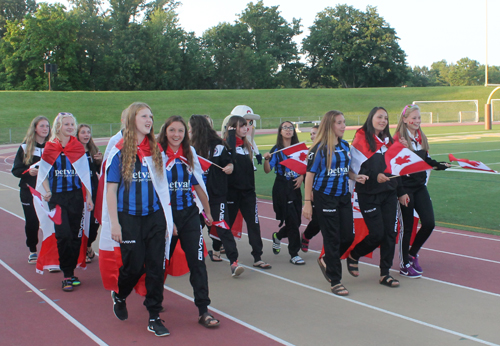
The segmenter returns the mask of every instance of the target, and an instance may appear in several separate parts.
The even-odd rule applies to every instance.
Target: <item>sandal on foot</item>
[[[212,328],[217,327],[220,325],[220,321],[214,318],[210,313],[206,312],[204,314],[199,317],[198,323],[202,325],[207,328]]]
[[[90,247],[91,248],[87,248],[87,257],[91,260],[95,257],[95,253],[93,249]]]
[[[347,296],[349,293],[347,289],[340,283],[339,284],[332,286],[331,289],[332,293],[339,296]]]
[[[357,260],[352,259],[349,255],[346,260],[347,265],[348,273],[354,277],[359,277],[359,261]]]
[[[254,267],[267,270],[267,269],[271,269],[272,267],[271,265],[261,260],[254,263],[253,262],[253,267]]]
[[[217,251],[213,251],[212,250],[208,251],[208,254],[211,260],[211,261],[216,262],[221,262],[222,260],[220,254],[221,253]]]
[[[400,284],[398,280],[394,279],[392,276],[388,275],[385,276],[378,282],[382,285],[393,288],[398,287],[399,287]]]
[[[324,262],[323,257],[321,257],[317,259],[318,264],[325,278],[328,282],[331,282],[331,279],[327,276],[326,271],[326,266]]]

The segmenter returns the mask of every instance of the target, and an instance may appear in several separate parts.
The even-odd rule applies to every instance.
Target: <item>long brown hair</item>
[[[181,146],[183,150],[184,156],[187,160],[190,167],[192,168],[194,167],[193,156],[191,151],[190,138],[189,140],[188,130],[187,126],[184,120],[181,116],[172,116],[168,118],[161,128],[158,137],[158,141],[166,153],[168,146],[168,139],[166,133],[167,130],[170,125],[175,122],[179,122],[183,125],[185,130],[183,139],[181,143]]]
[[[121,151],[122,155],[122,176],[126,187],[128,188],[132,180],[132,174],[135,167],[136,157],[137,153],[136,118],[137,113],[144,108],[152,109],[145,103],[139,102],[134,102],[126,110],[127,114],[125,124],[125,128],[123,134],[123,147]],[[154,129],[152,124],[150,132],[146,136],[149,140],[150,149],[155,168],[157,172],[162,172],[163,168],[163,163],[161,153],[154,136]]]
[[[241,116],[236,115],[229,118],[229,119],[226,126],[227,129],[231,127],[237,129],[243,126],[247,125],[247,121]],[[251,161],[253,161],[253,154],[252,147],[250,143],[246,137],[242,138],[242,139],[244,143],[243,146],[247,149],[248,153],[248,156]],[[224,139],[227,141],[228,139],[229,131],[227,131],[226,130]]]
[[[196,149],[197,154],[205,158],[209,159],[210,143],[216,142],[219,144],[227,145],[218,135],[212,127],[209,122],[207,117],[203,115],[192,115],[189,120],[189,124],[191,129],[191,138],[190,138],[192,146]]]
[[[397,126],[395,132],[395,133],[399,133],[399,138],[404,138],[407,142],[409,144],[411,143],[411,139],[408,133],[408,127],[404,120],[407,119],[412,112],[417,111],[420,113],[420,108],[416,105],[411,104],[406,106],[405,107],[402,112]],[[422,140],[421,146],[424,151],[429,151],[429,147],[428,140],[421,127],[419,128]],[[413,151],[413,146],[409,145],[409,149]]]
[[[282,127],[285,123],[289,123],[293,129],[293,134],[291,140],[291,145],[293,145],[299,143],[298,136],[296,132],[296,130],[292,123],[289,121],[284,121],[279,125],[278,130],[276,145],[277,148],[280,149],[284,148],[285,146],[284,147],[283,137],[281,133],[282,129]]]
[[[47,136],[44,140],[46,143],[49,139],[51,134],[50,129],[50,121],[44,116],[36,116],[32,121],[23,140],[24,143],[26,143],[26,149],[24,152],[23,164],[27,165],[31,164],[33,159],[33,154],[36,144],[36,134],[35,130],[39,122],[43,120],[47,121],[49,125],[49,132]]]
[[[387,110],[382,107],[374,107],[369,113],[367,118],[362,128],[365,132],[365,138],[369,145],[371,151],[374,152],[376,151],[376,145],[374,137],[375,135],[375,129],[373,125],[373,118],[378,110],[383,110],[388,114]],[[387,125],[381,133],[380,132],[379,138],[383,141],[388,137],[391,144],[395,142],[390,134],[389,120]]]
[[[326,113],[321,120],[318,130],[318,132],[312,145],[310,151],[317,145],[318,145],[316,152],[317,154],[323,146],[326,150],[326,170],[330,169],[333,154],[335,151],[335,146],[339,144],[340,140],[335,134],[334,130],[335,120],[337,116],[341,115],[343,116],[342,112],[335,110],[331,110]]]
[[[90,156],[92,156],[92,157],[99,152],[99,150],[93,140],[92,135],[91,136],[87,145],[87,146]],[[79,124],[76,132],[76,136],[79,141],[79,136],[80,130],[84,127],[89,129],[90,131],[91,129],[90,125],[86,124]]]

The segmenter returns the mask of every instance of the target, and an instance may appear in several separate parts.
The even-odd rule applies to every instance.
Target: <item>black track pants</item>
[[[365,194],[358,194],[358,200],[360,209],[369,232],[368,236],[355,246],[351,253],[351,257],[357,260],[373,251],[380,245],[380,276],[388,275],[393,261],[397,231],[397,205],[398,201],[396,191],[387,191],[375,195]]]
[[[25,217],[25,224],[26,244],[30,251],[31,252],[37,252],[38,237],[39,227],[39,221],[33,203],[33,197],[29,189],[21,188],[20,193],[20,197]]]

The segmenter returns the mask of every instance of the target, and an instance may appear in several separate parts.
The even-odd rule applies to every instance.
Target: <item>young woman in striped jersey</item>
[[[16,155],[12,169],[12,174],[20,179],[19,185],[20,189],[20,197],[25,217],[25,224],[26,244],[30,251],[28,263],[32,264],[36,264],[38,256],[37,252],[39,221],[33,203],[33,196],[28,186],[35,187],[38,171],[38,167],[32,166],[39,161],[42,155],[45,144],[50,135],[50,127],[49,120],[43,116],[36,116],[32,121],[21,146],[20,146]]]
[[[273,253],[277,255],[280,251],[280,243],[282,238],[288,238],[289,241],[288,250],[291,257],[290,262],[296,265],[304,265],[305,261],[298,255],[300,248],[300,233],[299,229],[301,222],[302,196],[300,188],[303,181],[304,177],[284,166],[279,164],[288,157],[282,152],[275,152],[286,148],[299,142],[294,126],[291,122],[287,121],[281,123],[278,128],[277,143],[268,153],[264,154],[264,169],[265,173],[269,173],[274,168],[276,174],[272,192],[273,202],[273,207],[276,214],[276,219],[280,221],[280,228],[278,232],[274,232],[272,236],[273,244]]]
[[[263,253],[263,244],[261,236],[255,188],[255,181],[253,159],[253,151],[251,145],[246,137],[249,129],[246,120],[241,116],[236,115],[229,118],[225,134],[225,138],[232,150],[234,157],[233,156],[234,168],[233,173],[229,176],[227,201],[229,214],[229,227],[233,225],[239,211],[241,211],[242,216],[245,221],[247,226],[249,242],[252,248],[252,255],[254,259],[253,267],[264,269],[271,269],[271,265],[263,261],[261,257]]]
[[[43,197],[48,203],[50,209],[54,209],[56,205],[60,205],[62,223],[54,226],[58,252],[60,268],[64,275],[62,283],[62,289],[68,292],[72,291],[74,286],[78,286],[82,283],[74,275],[74,270],[77,265],[81,244],[81,229],[84,207],[91,212],[93,208],[90,187],[84,185],[83,177],[90,175],[90,167],[86,164],[78,164],[79,153],[73,156],[74,152],[84,152],[83,145],[76,139],[76,118],[70,113],[59,113],[54,121],[51,139],[46,145],[42,158],[43,162],[53,162],[46,176],[38,176],[37,186],[41,183],[46,193]],[[82,189],[85,189],[87,198],[85,203]]]
[[[426,185],[429,172],[420,172],[409,175],[402,176],[401,181],[404,188],[409,197],[409,200],[400,200],[403,220],[403,228],[400,235],[400,251],[401,255],[400,274],[410,278],[416,278],[421,277],[423,270],[419,264],[418,259],[418,253],[420,249],[431,234],[435,226],[433,207]],[[403,109],[395,134],[394,139],[401,142],[414,152],[427,163],[438,170],[444,170],[450,167],[450,163],[434,161],[429,155],[429,146],[427,138],[422,130],[420,126],[421,122],[420,110],[417,105],[408,105]],[[410,248],[410,243],[414,226],[414,210],[417,211],[421,221],[421,228],[416,234],[414,241]]]
[[[182,117],[178,116],[172,116],[166,120],[160,131],[158,140],[165,152],[167,157],[166,169],[169,186],[174,228],[174,236],[171,242],[170,255],[174,250],[178,239],[185,254],[190,272],[190,280],[194,293],[194,300],[199,312],[198,322],[207,328],[218,327],[221,322],[208,312],[208,306],[210,302],[208,284],[208,277],[204,257],[204,241],[199,216],[200,210],[196,204],[192,189],[194,189],[201,202],[207,218],[205,223],[210,227],[213,221],[197,154],[190,144],[187,127]]]
[[[111,238],[119,243],[123,264],[119,271],[117,292],[112,292],[114,315],[122,321],[128,318],[126,300],[144,273],[145,275],[146,296],[144,302],[149,314],[148,330],[158,336],[168,336],[169,332],[158,315],[162,309],[167,221],[165,210],[170,206],[162,204],[162,197],[156,192],[163,188],[166,192],[167,187],[161,150],[156,141],[153,128],[154,119],[150,108],[147,104],[137,102],[132,104],[126,109],[125,126],[122,139],[116,144],[116,148],[111,150],[106,167],[106,199],[111,228]]]
[[[95,144],[93,140],[90,126],[86,124],[79,124],[77,131],[77,138],[84,146],[89,163],[91,173],[92,199],[95,206],[99,179],[100,168],[102,163],[103,155]],[[90,263],[95,256],[95,254],[92,248],[92,244],[96,239],[98,231],[99,225],[94,216],[94,211],[92,211],[90,218],[90,222],[89,235],[87,243],[86,263]]]
[[[217,134],[204,115],[192,115],[189,121],[191,142],[199,155],[211,161],[219,167],[212,165],[208,170],[204,172],[203,177],[207,190],[212,218],[216,221],[224,221],[228,224],[227,195],[228,176],[233,172],[233,161],[230,149],[225,142]],[[232,276],[237,277],[242,274],[244,268],[238,264],[238,252],[235,240],[230,229],[226,229],[221,227],[216,227],[217,233],[220,240],[213,239],[213,251],[209,251],[210,258],[215,262],[221,262],[220,249],[223,244],[226,251],[226,255],[230,262]]]
[[[341,256],[350,246],[354,240],[353,223],[353,214],[351,200],[351,195],[349,191],[349,178],[361,182],[367,178],[362,175],[358,176],[349,171],[350,162],[349,145],[342,137],[345,130],[345,120],[343,114],[339,111],[333,110],[326,113],[321,121],[317,135],[309,152],[305,186],[305,203],[302,214],[309,220],[312,216],[312,200],[314,200],[315,213],[322,233],[325,253],[324,260],[326,267],[324,274],[331,283],[331,292],[337,295],[344,296],[349,294],[348,290],[341,284],[342,273],[341,266]]]
[[[383,173],[386,167],[384,156],[385,151],[391,146],[394,141],[390,134],[387,110],[381,107],[374,107],[370,112],[363,126],[356,132],[351,149],[352,164],[351,168],[355,173],[367,176],[366,182],[357,181],[355,188],[357,193],[360,210],[369,232],[367,236],[352,249],[347,260],[348,272],[355,277],[359,276],[358,262],[360,257],[367,255],[380,246],[380,275],[379,284],[390,287],[399,287],[399,281],[390,276],[389,271],[392,265],[395,248],[395,242],[397,233],[396,220],[398,197],[407,198],[399,182],[399,178],[390,179],[388,173]]]

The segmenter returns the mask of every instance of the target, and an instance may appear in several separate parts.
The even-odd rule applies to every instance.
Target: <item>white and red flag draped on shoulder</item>
[[[118,282],[119,270],[123,263],[121,253],[120,244],[111,238],[111,226],[106,198],[107,188],[107,184],[103,183],[102,213],[102,225],[99,246],[99,266],[104,287],[109,290],[118,291]],[[165,246],[165,255],[168,259],[173,229],[173,223],[172,212],[170,206],[170,193],[165,170],[161,172],[157,172],[150,152],[149,143],[147,138],[139,145],[138,154],[142,161],[147,165],[152,181],[153,185],[162,205],[162,209],[167,223],[167,232]],[[106,165],[103,174],[105,183],[108,170],[114,158],[123,147],[123,138],[112,148],[106,161]],[[135,287],[136,292],[141,295],[146,295],[145,282],[144,274]],[[166,161],[164,153],[162,152],[163,167],[165,167]]]
[[[307,163],[308,149],[304,142],[302,142],[297,144],[293,145],[281,150],[285,155],[289,157],[288,159],[281,161],[280,164],[301,175],[306,174]]]
[[[54,163],[61,153],[64,153],[71,163],[83,185],[82,192],[84,197],[84,201],[92,196],[86,196],[85,188],[92,192],[90,180],[90,169],[84,147],[76,138],[72,136],[64,148],[57,138],[46,143],[41,159],[38,164],[39,168],[36,185],[36,190],[41,195],[46,193],[42,184],[47,177]],[[34,203],[36,212],[39,219],[43,235],[42,245],[39,253],[36,268],[37,273],[43,274],[43,269],[59,269],[59,257],[55,235],[54,222],[46,212],[49,208],[47,202],[42,201],[41,205],[38,203]],[[90,214],[85,206],[82,211],[83,223],[83,227],[80,231],[81,243],[80,253],[78,258],[77,267],[86,268],[85,258],[90,224]]]
[[[356,175],[357,173],[358,175],[361,165],[372,156],[376,152],[382,149],[384,152],[389,146],[389,140],[387,137],[384,143],[379,137],[375,136],[374,137],[376,147],[376,151],[371,151],[368,143],[366,139],[365,132],[361,127],[356,133],[350,149],[351,158],[351,162],[350,167]]]
[[[403,146],[400,142],[396,142],[389,148],[385,154],[386,169],[384,172],[398,176],[405,175],[428,170],[433,168],[429,165],[416,154],[409,149]]]
[[[453,156],[455,155],[449,154],[449,160],[452,161],[456,161],[460,167],[468,169],[471,169],[485,171],[489,172],[498,173],[497,171],[493,170],[480,161],[476,161],[465,159],[458,159]]]

